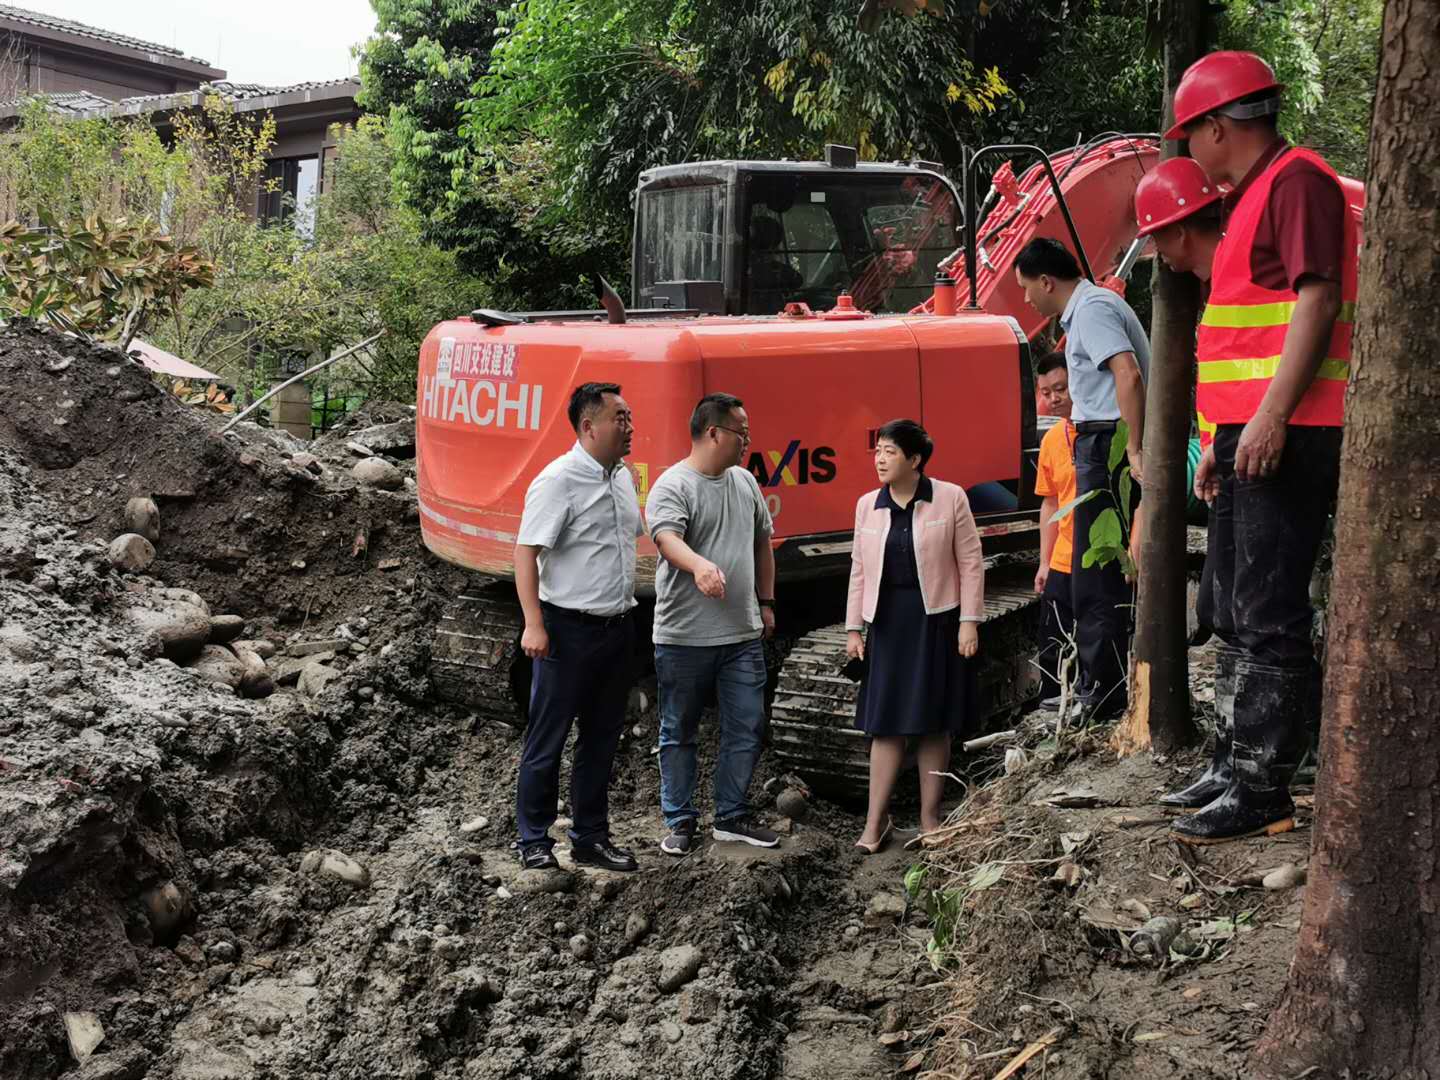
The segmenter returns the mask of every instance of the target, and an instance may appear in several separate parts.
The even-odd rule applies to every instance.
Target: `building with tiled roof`
[[[69,119],[145,117],[165,134],[176,111],[199,108],[208,94],[219,94],[239,113],[269,113],[276,121],[276,140],[268,155],[267,178],[277,182],[258,197],[257,214],[268,218],[281,214],[286,195],[302,207],[324,182],[324,162],[334,153],[333,126],[353,123],[362,115],[354,99],[361,88],[357,79],[339,79],[275,86],[229,80],[226,72],[172,48],[146,42],[128,35],[0,4],[0,127],[13,124],[29,102],[38,99],[55,112]]]
[[[0,5],[0,97],[7,99],[30,94],[88,93],[111,100],[139,95],[172,93],[196,88],[202,83],[224,80],[227,73],[203,60],[186,55],[178,49],[144,41],[116,31],[99,28],[9,5]]]

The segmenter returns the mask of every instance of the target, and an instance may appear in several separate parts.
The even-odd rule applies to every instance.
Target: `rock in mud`
[[[478,816],[465,822],[460,827],[461,834],[472,834],[480,831],[484,829],[488,826],[488,818],[482,816]]]
[[[99,1020],[93,1013],[83,1012],[68,1012],[62,1017],[71,1053],[76,1062],[83,1065],[89,1060],[106,1035]]]
[[[304,667],[299,674],[298,687],[301,692],[311,697],[319,697],[333,680],[339,676],[339,672],[321,663],[313,662]]]
[[[400,457],[409,457],[414,455],[416,440],[416,426],[413,420],[409,420],[372,426],[354,433],[354,441],[377,453],[385,453]]]
[[[398,468],[381,458],[369,457],[357,462],[352,469],[352,473],[356,480],[365,485],[383,490],[393,491],[403,486],[403,475]]]
[[[698,973],[703,962],[703,953],[694,945],[680,945],[665,950],[660,956],[660,973],[657,980],[659,989],[667,993],[674,992],[694,979]]]
[[[65,1074],[65,1080],[145,1080],[151,1056],[143,1047],[133,1046],[122,1049],[112,1049],[103,1054],[94,1055],[84,1066]]]
[[[1261,882],[1266,890],[1280,891],[1296,887],[1305,883],[1307,875],[1306,869],[1287,862],[1266,874]]]
[[[164,595],[173,590],[152,590],[127,612],[127,619],[139,636],[145,637],[153,633],[158,640],[163,656],[182,663],[198,656],[208,640],[210,631],[210,616],[208,611],[189,602]]]
[[[573,892],[576,877],[570,872],[558,869],[547,870],[522,870],[517,874],[512,883],[513,892],[521,895],[556,894]]]
[[[1131,951],[1137,955],[1146,956],[1158,963],[1168,959],[1170,947],[1180,930],[1180,922],[1172,917],[1160,916],[1149,920],[1131,937],[1129,945]]]
[[[245,675],[245,666],[230,650],[218,645],[204,645],[199,656],[191,666],[193,670],[209,681],[226,686],[233,690],[239,688]]]
[[[134,573],[144,571],[151,566],[155,558],[155,549],[149,540],[136,533],[126,533],[114,539],[108,547],[108,558],[111,566],[120,571]]]
[[[267,661],[275,657],[277,653],[277,648],[273,642],[262,639],[248,639],[232,643],[232,647],[243,647],[253,652],[260,658]]]
[[[301,872],[330,876],[357,887],[368,887],[370,880],[369,872],[362,864],[341,852],[331,849],[310,851],[301,862]]]
[[[129,500],[125,508],[124,517],[126,526],[130,533],[138,534],[153,543],[159,539],[161,531],[161,520],[159,508],[150,497],[134,497]]]
[[[290,646],[287,650],[289,656],[298,658],[328,653],[332,656],[347,647],[347,640],[340,638],[327,639],[302,642],[298,642]]]
[[[275,692],[276,687],[263,658],[245,644],[237,642],[229,646],[245,669],[239,687],[241,694],[248,698],[264,698]]]
[[[627,918],[624,935],[626,944],[634,947],[647,936],[651,928],[650,920],[642,913],[634,912]]]
[[[785,788],[776,799],[776,808],[793,822],[804,822],[809,815],[809,805],[803,794],[799,790],[792,788]]]
[[[866,926],[880,926],[897,922],[903,918],[906,909],[903,898],[888,892],[876,893],[867,906],[865,917]]]
[[[184,893],[172,880],[145,891],[141,896],[152,931],[157,940],[169,940],[189,915],[189,903]]]
[[[679,996],[679,1015],[681,1022],[689,1024],[704,1023],[711,1021],[719,1015],[720,1007],[719,996],[714,990],[704,986],[692,985],[683,989]]]
[[[589,937],[582,932],[571,937],[569,943],[571,953],[579,960],[587,960],[591,957],[593,949]]]
[[[234,642],[244,632],[245,624],[243,617],[231,614],[211,616],[210,643],[219,645]]]
[[[336,655],[333,651],[304,657],[284,659],[277,661],[270,675],[279,686],[295,686],[305,668],[315,664],[323,664],[335,659]]]

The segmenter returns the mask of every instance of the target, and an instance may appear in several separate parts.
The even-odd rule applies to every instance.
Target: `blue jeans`
[[[697,734],[699,721],[708,696],[713,688],[719,705],[720,745],[715,767],[714,786],[717,821],[727,820],[747,813],[746,793],[760,755],[764,718],[764,699],[767,671],[762,643],[758,640],[718,646],[656,645],[656,664],[660,717],[661,808],[668,828],[699,816],[693,800],[697,769]]]

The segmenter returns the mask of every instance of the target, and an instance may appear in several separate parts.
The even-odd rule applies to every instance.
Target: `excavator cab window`
[[[921,302],[932,288],[937,264],[957,247],[957,204],[951,187],[936,175],[827,170],[791,174],[763,172],[750,177],[745,259],[741,260],[743,311],[750,314],[775,314],[791,301],[803,301],[815,309],[831,308],[840,292],[851,292],[858,307],[875,312],[905,312]]]
[[[693,307],[692,295],[703,289],[719,298],[724,275],[726,184],[715,183],[654,189],[643,193],[638,205],[638,226],[635,273],[639,306]]]

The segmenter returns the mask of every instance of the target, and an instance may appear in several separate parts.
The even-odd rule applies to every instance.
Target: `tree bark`
[[[1156,259],[1153,293],[1152,360],[1147,389],[1144,445],[1143,524],[1139,562],[1138,603],[1129,713],[1117,733],[1116,744],[1123,754],[1150,747],[1168,753],[1194,741],[1195,731],[1191,716],[1186,633],[1186,555],[1187,449],[1195,368],[1195,335],[1199,306],[1199,282],[1191,274],[1175,274]],[[1205,0],[1163,0],[1160,11],[1164,50],[1166,99],[1161,131],[1173,124],[1173,91],[1185,69],[1204,52],[1208,32]],[[1163,157],[1177,156],[1180,144],[1166,142]]]
[[[1317,1065],[1324,1075],[1440,1076],[1440,723],[1440,485],[1434,457],[1440,442],[1440,321],[1440,142],[1440,0],[1388,0],[1385,14],[1378,88],[1371,131],[1366,240],[1361,262],[1358,325],[1347,405],[1328,638],[1325,707],[1315,829],[1301,931],[1287,989],[1256,1051],[1256,1066],[1275,1076]]]

